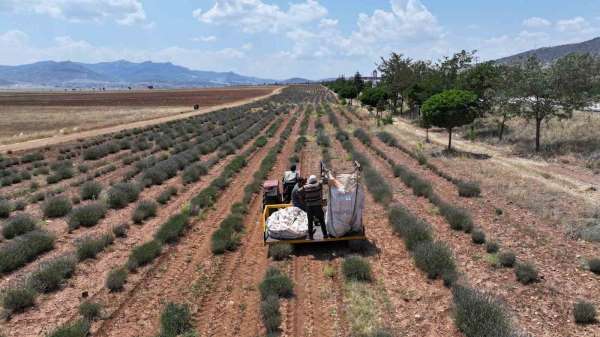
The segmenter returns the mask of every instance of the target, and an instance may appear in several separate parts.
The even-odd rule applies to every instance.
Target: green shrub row
[[[429,169],[437,175],[454,184],[458,189],[459,196],[464,197],[479,197],[481,193],[481,190],[478,182],[472,181],[464,181],[454,177],[443,171],[435,165],[427,160],[427,159],[421,151],[416,152],[412,151],[398,142],[394,136],[388,132],[384,131],[379,131],[377,136],[381,141],[389,146],[397,148]]]
[[[36,220],[30,215],[26,213],[18,213],[13,216],[3,225],[2,230],[2,234],[5,239],[12,239],[16,237],[27,233],[33,231],[36,227]]]
[[[261,298],[261,304],[260,308],[261,312],[261,318],[268,334],[277,334],[280,330],[280,326],[282,321],[280,309],[280,298],[290,298],[293,294],[293,284],[290,278],[275,267],[269,267],[262,282],[260,283],[259,287]]]
[[[371,267],[367,259],[356,255],[354,255],[345,258],[342,265],[342,271],[346,279],[347,280],[351,281],[372,282],[372,274]]]
[[[446,286],[453,287],[456,326],[469,337],[514,336],[514,332],[511,321],[505,313],[504,308],[497,302],[488,296],[466,287],[457,284],[458,273],[451,250],[443,243],[434,241],[430,225],[417,218],[401,205],[393,205],[388,212],[389,221],[394,231],[403,238],[408,250],[411,251],[416,266],[425,272],[429,278],[442,278]],[[350,153],[355,152],[349,141],[344,141],[346,150]],[[384,159],[393,167],[393,161],[385,155]],[[357,156],[352,156],[361,160],[361,155]],[[347,135],[341,135],[340,138],[347,138]]]
[[[191,313],[188,304],[180,304],[169,302],[162,310],[160,318],[160,333],[158,337],[196,336],[196,335],[191,322]]]
[[[147,265],[161,255],[163,244],[175,243],[183,233],[189,224],[190,216],[198,214],[192,214],[192,209],[204,209],[213,205],[218,196],[218,192],[226,187],[234,175],[247,165],[246,158],[251,152],[247,152],[236,157],[224,168],[219,177],[213,180],[210,185],[195,196],[190,202],[190,206],[178,214],[172,216],[164,223],[159,227],[152,240],[137,246],[131,252],[127,262],[126,268],[118,268],[114,269],[108,274],[105,285],[110,291],[120,291],[123,287],[127,280],[128,270],[132,271],[140,267]],[[258,146],[253,146],[250,151],[255,151]],[[231,210],[244,209],[237,206]]]
[[[168,203],[171,199],[173,196],[177,195],[178,191],[176,187],[172,186],[166,189],[157,196],[156,200],[159,204],[164,205]]]
[[[32,261],[40,255],[53,249],[55,237],[49,233],[42,230],[35,230],[18,237],[17,237],[0,247],[0,274],[4,274],[15,270]]]
[[[68,222],[68,227],[70,231],[77,229],[80,227],[92,227],[98,224],[99,221],[105,217],[107,210],[106,206],[101,202],[95,202],[77,207],[72,211],[67,222]]]
[[[384,152],[372,145],[371,141],[363,142],[363,143],[371,148],[375,153],[386,161],[393,168],[394,174],[402,180],[404,184],[411,188],[415,195],[428,198],[431,203],[436,205],[441,215],[445,218],[451,229],[471,233],[471,239],[474,244],[480,245],[486,243],[486,235],[484,231],[476,228],[470,213],[465,209],[454,206],[442,200],[438,195],[434,193],[430,183],[417,175],[406,167],[398,164]],[[516,265],[521,268],[515,269],[516,280],[524,284],[529,284],[539,280],[537,269],[529,263]],[[516,259],[513,252],[507,251],[498,255],[499,265],[507,267],[514,267]],[[378,136],[382,141],[393,144],[396,140],[392,136],[386,133],[379,133]],[[465,185],[467,189],[478,189],[478,184],[473,185],[461,182],[460,184],[456,185]],[[494,243],[491,254],[495,254],[499,249],[499,245]],[[362,135],[359,140],[365,139],[369,135]],[[463,191],[463,193],[469,193],[473,191]]]
[[[73,275],[77,261],[73,256],[63,256],[43,263],[22,282],[5,290],[2,297],[2,304],[6,313],[10,315],[21,312],[30,307],[34,306],[38,294],[43,293],[49,293],[57,290],[64,284],[65,280],[69,278]]]
[[[157,210],[157,203],[151,200],[140,200],[136,206],[132,215],[132,219],[134,223],[139,224],[148,219],[152,217],[156,216]]]
[[[112,234],[105,234],[98,237],[92,236],[88,236],[81,239],[76,242],[76,254],[80,262],[89,259],[95,259],[97,255],[114,242],[114,238]]]
[[[239,245],[242,233],[244,229],[244,213],[232,208],[228,217],[221,222],[218,229],[211,235],[211,251],[215,254],[222,254],[228,251],[235,251]],[[262,160],[258,170],[253,174],[253,180],[245,188],[245,194],[243,203],[248,204],[253,194],[259,191],[261,183],[265,180],[272,168],[276,162],[278,153],[280,153],[288,138],[297,119],[293,116],[287,124],[280,136],[279,142],[274,146]]]

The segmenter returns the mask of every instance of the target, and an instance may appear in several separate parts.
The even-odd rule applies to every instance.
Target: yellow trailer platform
[[[332,237],[325,239],[322,234],[321,230],[316,230],[312,241],[307,237],[299,239],[283,240],[276,239],[268,237],[266,221],[269,216],[276,211],[283,208],[291,207],[291,204],[277,204],[273,205],[265,205],[261,219],[264,235],[264,244],[268,245],[286,243],[293,244],[316,243],[357,240],[366,240],[364,225],[362,233],[350,233],[341,237]]]

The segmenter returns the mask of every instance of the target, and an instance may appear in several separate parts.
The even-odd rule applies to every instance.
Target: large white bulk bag
[[[364,206],[364,191],[361,184],[358,183],[358,179],[356,174],[341,174],[335,178],[339,184],[329,184],[329,198],[326,213],[326,227],[329,235],[335,237],[341,237],[351,232],[362,232],[363,228],[362,217],[362,213]]]
[[[266,224],[268,237],[281,240],[297,239],[305,237],[308,235],[308,221],[307,214],[299,208],[295,207],[287,207],[277,211],[267,218]]]

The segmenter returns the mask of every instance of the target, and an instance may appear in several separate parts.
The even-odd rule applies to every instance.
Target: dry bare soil
[[[95,130],[106,127],[126,124],[166,117],[177,116],[182,114],[187,117],[194,113],[201,113],[209,111],[211,107],[221,108],[234,103],[246,103],[253,98],[262,97],[274,92],[278,88],[270,86],[262,87],[240,87],[175,90],[148,90],[126,91],[90,92],[0,92],[0,144],[13,144],[46,137],[58,137],[68,134],[75,134],[87,130]],[[2,151],[20,149],[20,146],[1,147]],[[194,104],[199,104],[200,110],[193,111]],[[93,135],[86,134],[81,137],[88,137]],[[108,133],[119,130],[107,130]],[[139,127],[144,125],[134,125]]]

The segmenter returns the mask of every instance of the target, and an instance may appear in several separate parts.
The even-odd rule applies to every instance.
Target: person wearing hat
[[[315,175],[311,175],[308,180],[307,184],[300,188],[299,191],[303,205],[305,206],[305,210],[308,216],[309,239],[313,241],[314,229],[314,223],[316,219],[320,223],[323,236],[325,239],[329,237],[325,225],[324,214],[322,206],[323,193],[322,190],[322,184]]]

